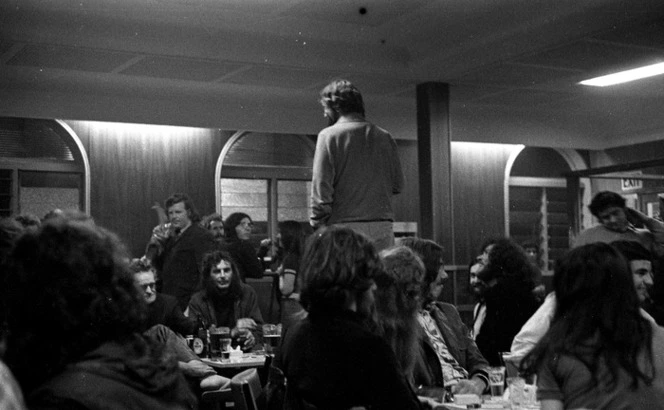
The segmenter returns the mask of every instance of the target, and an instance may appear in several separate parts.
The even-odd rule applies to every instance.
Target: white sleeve
[[[556,308],[556,300],[555,295],[552,291],[545,299],[543,303],[539,308],[523,326],[514,339],[511,346],[511,352],[512,356],[522,358],[532,349],[548,330]]]

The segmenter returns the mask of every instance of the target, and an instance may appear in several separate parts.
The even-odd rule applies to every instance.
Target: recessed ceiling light
[[[601,87],[619,84],[654,76],[664,74],[664,63],[659,63],[650,65],[624,71],[587,80],[582,81],[578,84]]]

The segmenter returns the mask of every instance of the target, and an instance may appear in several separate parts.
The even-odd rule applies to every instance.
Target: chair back
[[[224,410],[228,407],[234,405],[234,400],[233,395],[229,386],[224,386],[223,389],[202,392],[200,407],[201,410]]]
[[[257,370],[254,368],[240,372],[231,379],[231,389],[235,403],[235,408],[238,410],[259,410],[258,404],[263,397],[262,396],[263,391]]]

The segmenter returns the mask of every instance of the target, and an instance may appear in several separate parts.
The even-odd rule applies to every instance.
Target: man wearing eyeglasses
[[[155,271],[146,261],[139,259],[134,259],[131,264],[130,268],[134,275],[134,281],[138,287],[142,290],[144,298],[148,306],[148,311],[146,325],[146,329],[158,324],[165,325],[175,332],[185,336],[193,333],[196,327],[196,322],[192,319],[185,317],[175,297],[168,295],[157,293],[156,288]]]

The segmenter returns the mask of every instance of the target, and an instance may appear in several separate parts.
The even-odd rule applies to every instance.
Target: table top
[[[265,354],[255,353],[243,353],[242,357],[237,359],[230,359],[212,358],[214,359],[206,358],[201,358],[202,362],[214,368],[226,369],[233,368],[243,368],[260,367],[264,365],[266,359]]]

